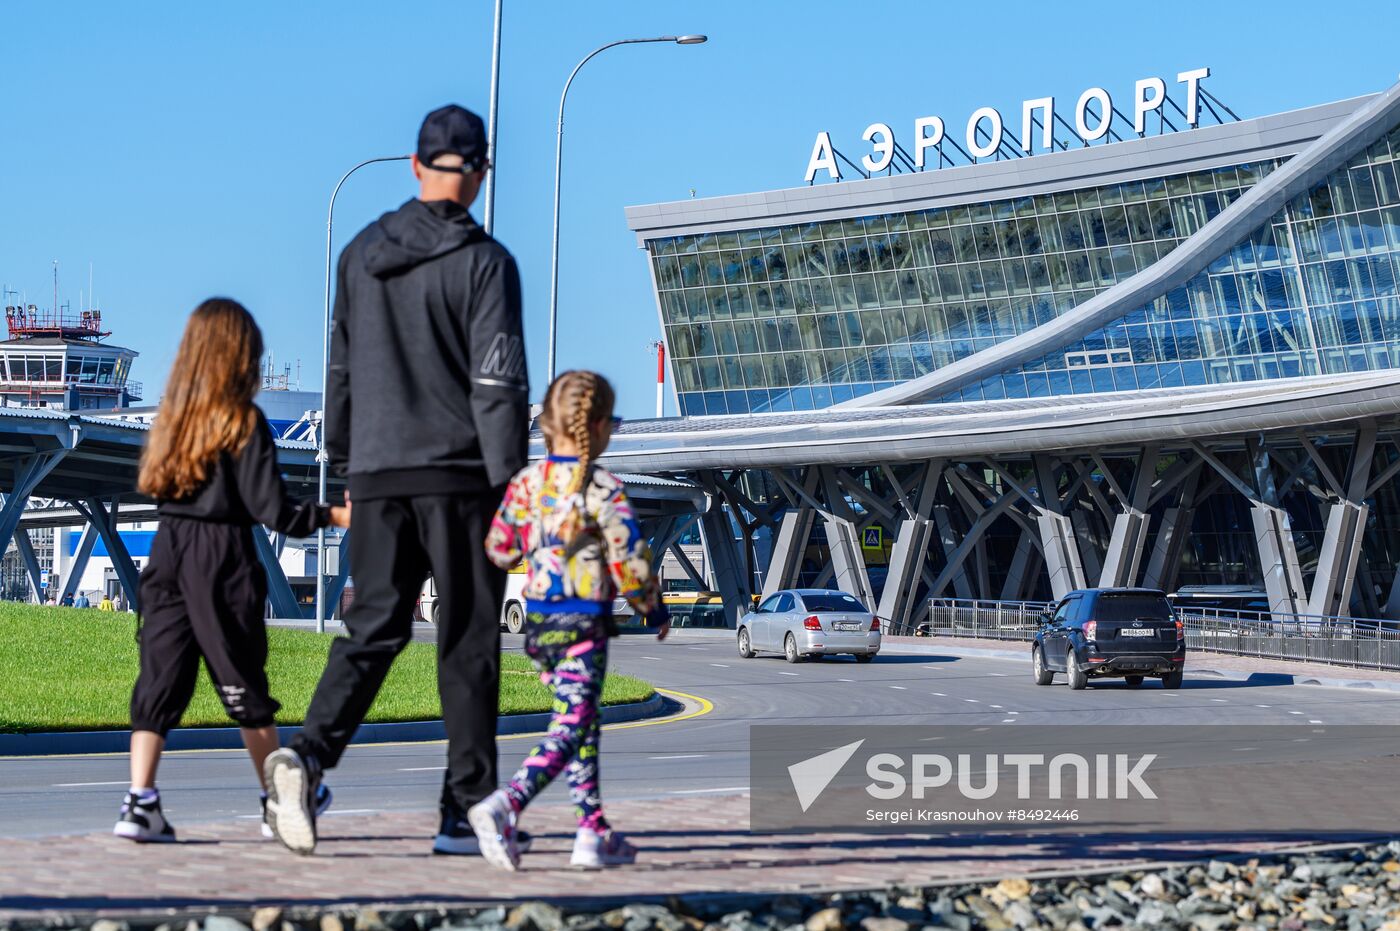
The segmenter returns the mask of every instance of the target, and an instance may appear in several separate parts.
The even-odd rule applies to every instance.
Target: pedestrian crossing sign
[[[864,529],[862,532],[862,548],[868,550],[883,550],[883,528],[879,526],[873,526]]]

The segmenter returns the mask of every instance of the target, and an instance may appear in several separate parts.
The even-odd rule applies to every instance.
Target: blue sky
[[[816,131],[826,129],[848,154],[861,152],[860,131],[875,119],[891,123],[906,146],[916,116],[943,115],[953,134],[978,106],[995,105],[1018,128],[1021,99],[1053,94],[1070,106],[1084,88],[1099,84],[1124,101],[1137,78],[1211,66],[1208,88],[1246,118],[1381,90],[1396,80],[1400,5],[1178,3],[1166,8],[1115,3],[855,4],[823,0],[575,3],[506,0],[496,233],[521,262],[534,393],[543,391],[555,115],[561,85],[576,61],[598,44],[625,37],[704,31],[712,40],[705,46],[648,45],[610,50],[585,66],[571,92],[566,133],[561,278],[560,367],[594,367],[616,381],[624,415],[645,417],[653,407],[655,366],[648,347],[660,332],[645,261],[623,219],[624,205],[799,186]],[[279,361],[302,361],[303,387],[319,385],[325,205],[337,176],[361,158],[410,151],[423,113],[451,100],[486,113],[493,2],[99,3],[6,1],[0,8],[5,51],[0,91],[0,283],[49,305],[52,261],[61,261],[62,295],[76,307],[92,262],[100,304],[118,342],[141,351],[134,373],[155,401],[188,310],[211,293],[234,295],[255,312]],[[347,184],[337,206],[337,249],[363,224],[414,194],[406,165],[366,168]]]

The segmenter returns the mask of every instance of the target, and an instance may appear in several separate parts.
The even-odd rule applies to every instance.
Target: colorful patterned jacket
[[[590,473],[581,491],[568,500],[565,495],[580,464],[576,458],[551,457],[519,472],[511,481],[485,541],[488,556],[498,567],[510,569],[526,557],[528,574],[524,592],[529,612],[609,613],[615,597],[625,597],[639,615],[658,625],[666,617],[658,581],[652,571],[652,555],[619,479],[600,467],[589,466]],[[572,521],[580,525],[570,544],[563,543],[559,530]]]

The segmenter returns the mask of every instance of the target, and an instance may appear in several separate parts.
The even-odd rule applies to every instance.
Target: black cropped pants
[[[270,695],[265,668],[268,650],[264,614],[267,591],[266,574],[257,557],[252,527],[162,516],[149,561],[140,576],[140,670],[131,699],[132,728],[166,735],[180,720],[193,695],[200,659],[204,660],[227,715],[242,727],[255,728],[271,725],[280,706]]]

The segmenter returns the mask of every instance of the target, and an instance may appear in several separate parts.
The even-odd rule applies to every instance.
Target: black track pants
[[[499,619],[506,574],[488,561],[482,543],[500,497],[490,494],[479,496],[433,496],[356,500],[349,546],[355,597],[344,618],[348,636],[336,638],[301,731],[291,745],[301,753],[314,755],[325,769],[335,765],[371,706],[396,656],[411,639],[413,610],[428,572],[434,576],[438,600],[438,684],[448,743],[448,763],[442,802],[465,809],[496,789],[496,729],[499,677]]]
[[[270,697],[265,669],[267,649],[264,609],[267,593],[266,574],[258,560],[250,527],[165,516],[161,519],[149,562],[140,576],[140,671],[131,699],[132,728],[164,734],[178,724],[192,696],[202,655],[228,715],[242,727],[269,726],[280,705]]]

